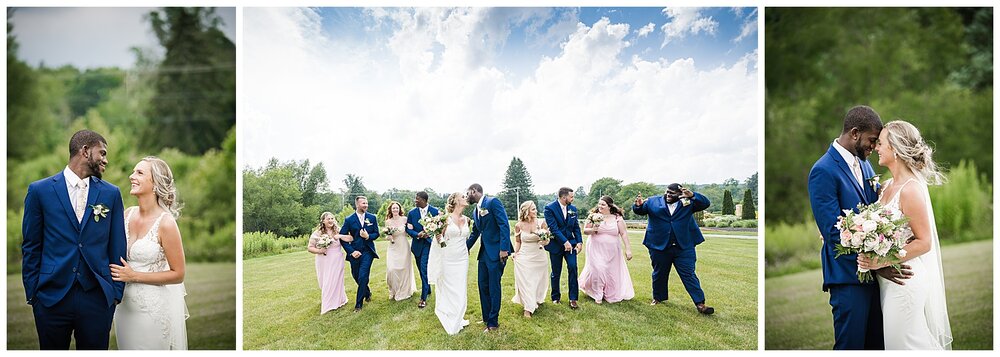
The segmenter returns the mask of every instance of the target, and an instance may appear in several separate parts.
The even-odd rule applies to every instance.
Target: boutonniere
[[[370,220],[366,218],[364,221],[364,226],[368,226],[371,225]]]
[[[685,198],[681,198],[680,200],[683,206],[687,206],[691,204],[691,200],[689,198],[683,197]]]
[[[482,217],[483,217],[489,214],[489,212],[487,209],[481,208],[477,211],[479,211],[479,216]]]
[[[868,179],[867,180],[873,190],[877,192],[880,186],[880,175],[874,175],[874,176]]]
[[[570,217],[574,216],[577,213],[573,210],[569,210],[567,215]]]
[[[99,222],[100,218],[106,218],[107,213],[111,212],[109,208],[102,204],[98,204],[89,206],[92,208],[95,222]]]

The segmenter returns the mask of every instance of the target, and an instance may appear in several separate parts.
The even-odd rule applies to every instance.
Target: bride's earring
[[[897,155],[898,154],[894,152],[893,154],[894,160],[898,159]]]

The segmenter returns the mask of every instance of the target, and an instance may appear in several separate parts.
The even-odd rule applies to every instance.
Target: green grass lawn
[[[765,349],[772,350],[803,349],[824,350],[832,348],[834,342],[832,316],[828,293],[821,291],[822,275],[821,270],[810,270],[798,273],[765,280],[766,299],[765,308]],[[950,323],[954,337],[953,348],[967,350],[993,349],[993,286],[992,282],[993,256],[993,240],[950,245],[942,248]]]
[[[187,326],[189,349],[196,350],[236,350],[236,284],[234,263],[193,263],[187,265],[185,284],[187,291],[186,301],[190,315]],[[7,278],[7,337],[8,349],[17,350],[38,349],[38,342],[31,307],[25,303],[21,274],[9,274]],[[113,328],[110,349],[117,349]]]
[[[320,292],[316,280],[313,256],[305,251],[244,260],[243,348],[250,350],[313,349],[380,350],[393,349],[489,350],[498,349],[570,350],[587,349],[757,349],[757,241],[742,239],[709,239],[698,247],[698,274],[709,303],[717,309],[715,316],[699,315],[675,272],[670,277],[670,301],[651,307],[651,270],[647,250],[641,245],[642,233],[630,233],[634,257],[628,264],[636,292],[634,300],[598,305],[581,293],[580,310],[571,310],[565,301],[559,305],[544,303],[531,319],[524,319],[520,305],[509,302],[513,295],[514,265],[509,261],[502,279],[503,303],[500,314],[500,331],[492,334],[483,334],[476,276],[477,263],[474,254],[470,260],[467,318],[473,323],[453,337],[445,333],[433,311],[435,295],[431,295],[425,310],[415,307],[420,295],[398,302],[388,300],[384,259],[373,263],[370,286],[373,291],[373,301],[360,313],[352,313],[357,286],[350,277],[349,265],[345,270],[347,292],[350,302],[342,308],[320,315]],[[379,240],[376,246],[383,258],[387,243]],[[562,290],[565,298],[566,280],[564,271]],[[581,256],[579,266],[582,271],[585,256]]]

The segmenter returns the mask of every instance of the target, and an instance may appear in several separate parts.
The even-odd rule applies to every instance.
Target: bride
[[[175,220],[179,212],[172,172],[164,161],[155,157],[146,157],[137,164],[129,177],[131,184],[130,194],[137,197],[139,207],[130,207],[124,211],[127,243],[127,259],[121,259],[121,265],[111,264],[112,280],[126,282],[123,301],[117,308],[114,317],[118,347],[122,350],[146,349],[163,350],[187,350],[187,341],[185,320],[189,317],[184,299],[186,294],[183,284],[185,272],[185,260],[179,230]]]
[[[456,334],[470,322],[464,318],[467,307],[467,282],[469,255],[465,240],[470,236],[469,218],[461,214],[468,204],[465,195],[461,193],[454,193],[449,196],[445,209],[447,215],[447,224],[442,234],[436,237],[432,243],[429,255],[428,274],[429,283],[436,286],[434,294],[436,295],[435,312],[446,332],[450,335]],[[442,241],[446,246],[441,246]]]
[[[917,128],[907,122],[898,120],[886,124],[878,139],[879,165],[888,168],[894,178],[887,183],[878,201],[886,207],[900,210],[908,219],[913,235],[904,247],[906,254],[897,258],[911,267],[913,274],[902,286],[879,277],[881,309],[882,307],[885,349],[890,350],[911,349],[918,350],[951,349],[952,336],[947,310],[939,241],[927,184],[940,184],[943,179],[931,157],[932,151],[924,142]],[[875,269],[888,266],[889,262],[871,261],[859,255],[859,267]]]

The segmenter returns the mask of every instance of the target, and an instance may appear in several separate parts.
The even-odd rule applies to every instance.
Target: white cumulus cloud
[[[637,30],[637,37],[641,38],[646,36],[651,33],[655,30],[655,24],[653,23],[648,23],[648,24]]]
[[[661,11],[669,20],[660,28],[664,34],[664,40],[661,46],[663,48],[675,39],[681,39],[685,37],[689,34],[696,35],[703,32],[714,35],[718,27],[718,22],[711,17],[703,17],[701,13],[701,8],[693,7],[689,8],[666,8]]]

